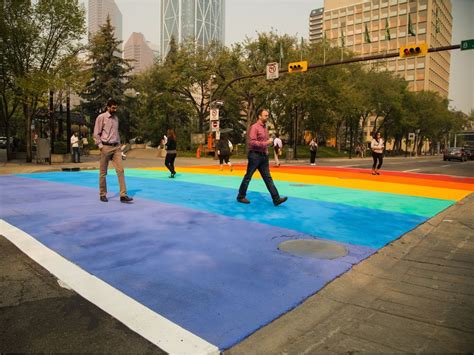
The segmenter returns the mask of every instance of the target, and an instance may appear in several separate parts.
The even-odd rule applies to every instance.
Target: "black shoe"
[[[100,201],[104,202],[108,202],[108,200],[106,196],[100,196]]]
[[[120,202],[124,203],[128,203],[134,200],[133,199],[133,198],[130,197],[125,195],[126,196],[121,196],[120,198]]]
[[[248,204],[250,204],[250,202],[247,198],[243,197],[244,198],[237,198],[237,201],[241,203]]]
[[[274,205],[277,206],[285,202],[286,200],[287,202],[288,197],[284,197],[280,198],[276,201],[274,201]]]

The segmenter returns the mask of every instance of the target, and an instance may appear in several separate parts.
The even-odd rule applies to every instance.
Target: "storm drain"
[[[283,242],[278,245],[278,249],[289,254],[297,256],[314,258],[323,259],[335,259],[341,257],[346,256],[348,252],[344,246],[337,244],[325,241],[313,239],[301,239],[299,240],[288,240]]]

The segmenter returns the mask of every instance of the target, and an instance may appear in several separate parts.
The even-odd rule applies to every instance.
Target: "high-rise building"
[[[115,36],[118,40],[122,41],[122,15],[119,9],[114,0],[88,0],[88,33],[89,39],[98,31],[100,26],[104,25],[106,22],[107,16],[110,16],[111,24],[114,28],[114,32]]]
[[[130,65],[132,66],[132,70],[129,74],[137,74],[144,71],[152,65],[154,60],[154,55],[152,49],[148,46],[142,33],[133,32],[127,41],[124,46],[123,55],[124,59],[130,60]]]
[[[417,43],[426,43],[431,47],[450,45],[452,28],[451,0],[324,0],[324,21],[323,30],[326,34],[328,40],[334,45],[347,48],[360,55],[372,55],[386,53],[398,52],[401,46]],[[408,81],[409,89],[415,91],[429,90],[438,92],[444,97],[448,97],[450,65],[450,55],[449,51],[431,53],[426,56],[402,59],[398,58],[387,59],[387,70],[395,72]]]
[[[162,57],[166,56],[169,50],[169,43],[173,37],[177,44],[186,39],[190,39],[195,40],[197,45],[206,45],[214,41],[224,44],[225,40],[225,0],[161,0],[161,53]]]
[[[321,41],[323,37],[323,22],[324,8],[319,8],[311,11],[309,19],[309,39],[310,43],[313,43]]]

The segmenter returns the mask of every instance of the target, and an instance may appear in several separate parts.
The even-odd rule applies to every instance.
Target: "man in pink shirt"
[[[107,102],[107,111],[101,114],[96,118],[93,136],[95,142],[100,150],[100,176],[99,180],[100,194],[100,201],[105,202],[109,202],[106,196],[107,192],[106,178],[109,160],[112,160],[118,178],[120,189],[120,201],[124,203],[130,203],[133,199],[127,195],[120,147],[119,124],[118,118],[116,114],[117,108],[117,103],[112,99]]]
[[[251,126],[249,133],[248,148],[248,160],[247,171],[240,186],[237,201],[241,203],[249,204],[250,202],[246,197],[248,186],[254,173],[258,169],[271,195],[274,205],[277,206],[281,204],[287,200],[287,197],[280,197],[279,193],[274,184],[269,169],[268,146],[272,144],[273,140],[269,138],[269,134],[266,125],[268,119],[269,113],[267,109],[260,109],[257,114],[258,118],[257,122]]]

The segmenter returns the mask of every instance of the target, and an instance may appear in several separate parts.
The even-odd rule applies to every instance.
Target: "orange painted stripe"
[[[436,175],[382,171],[380,176],[373,176],[370,169],[356,169],[325,167],[310,167],[286,166],[284,167],[271,167],[271,171],[277,173],[277,172],[291,174],[334,177],[346,179],[359,179],[371,181],[392,182],[392,183],[449,188],[460,189],[470,191],[474,191],[474,178],[456,177],[441,175]],[[196,166],[196,168],[212,170],[216,170],[220,167],[214,166]],[[246,170],[246,165],[234,165],[234,169],[243,171]]]

